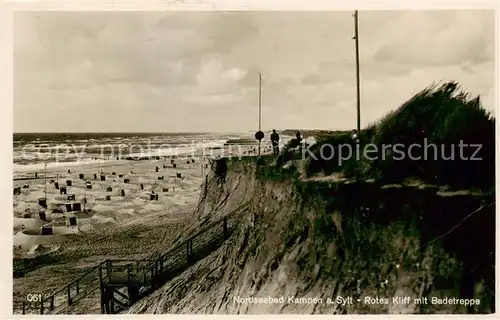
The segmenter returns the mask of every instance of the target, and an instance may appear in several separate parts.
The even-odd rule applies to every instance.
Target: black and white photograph
[[[3,219],[12,220],[12,273],[12,315],[202,314],[281,315],[495,314],[496,294],[495,101],[498,87],[495,83],[495,10],[397,10],[259,11],[189,10],[112,11],[20,10],[13,12],[12,26],[12,120],[12,152],[12,181],[2,181],[9,193]]]

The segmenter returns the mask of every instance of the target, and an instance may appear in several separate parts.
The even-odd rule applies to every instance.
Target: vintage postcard
[[[9,177],[3,220],[13,220],[4,234],[13,242],[6,259],[12,262],[11,315],[206,314],[274,315],[279,314],[367,315],[418,314],[495,314],[496,297],[495,94],[495,13],[494,8],[450,10],[376,10],[346,7],[328,10],[292,11],[281,1],[282,10],[225,10],[221,7],[186,10],[120,10],[119,2],[111,9],[54,10],[16,5],[11,15],[12,63],[12,139]]]

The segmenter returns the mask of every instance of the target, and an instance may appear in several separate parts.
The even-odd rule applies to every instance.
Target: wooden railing
[[[34,311],[33,308],[40,313],[38,314],[44,314],[53,312],[56,308],[60,308],[62,306],[70,306],[93,291],[99,288],[99,283],[97,280],[97,272],[102,263],[84,273],[84,274],[58,290],[47,296],[41,295],[37,301],[28,301],[25,299],[21,301],[14,301],[14,310],[21,310],[23,315],[28,311]]]

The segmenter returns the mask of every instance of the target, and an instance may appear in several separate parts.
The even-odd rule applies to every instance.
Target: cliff
[[[231,236],[209,255],[150,295],[133,305],[126,313],[299,313],[304,314],[405,313],[494,313],[494,271],[495,233],[494,194],[460,190],[450,190],[445,187],[415,183],[385,185],[373,180],[306,180],[299,176],[295,166],[285,170],[271,158],[221,159],[216,163],[204,186],[190,233],[226,215],[234,219]],[[431,303],[433,298],[476,299],[474,305]],[[238,298],[284,298],[273,303],[246,303]],[[427,298],[429,303],[415,304],[414,298]],[[410,301],[393,301],[393,297],[411,297]],[[298,300],[293,298],[316,298],[316,301]],[[345,300],[335,300],[338,295]]]

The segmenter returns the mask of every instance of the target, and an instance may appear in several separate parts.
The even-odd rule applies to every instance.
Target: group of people
[[[270,138],[271,138],[271,142],[273,151],[273,155],[279,155],[279,142],[280,138],[278,133],[277,133],[275,129],[273,129],[273,131]],[[355,128],[352,132],[351,136],[352,138],[355,143],[359,143],[359,135],[356,129]],[[298,132],[297,130],[296,135],[297,144],[300,145],[300,144],[302,140],[301,135],[299,131]]]

